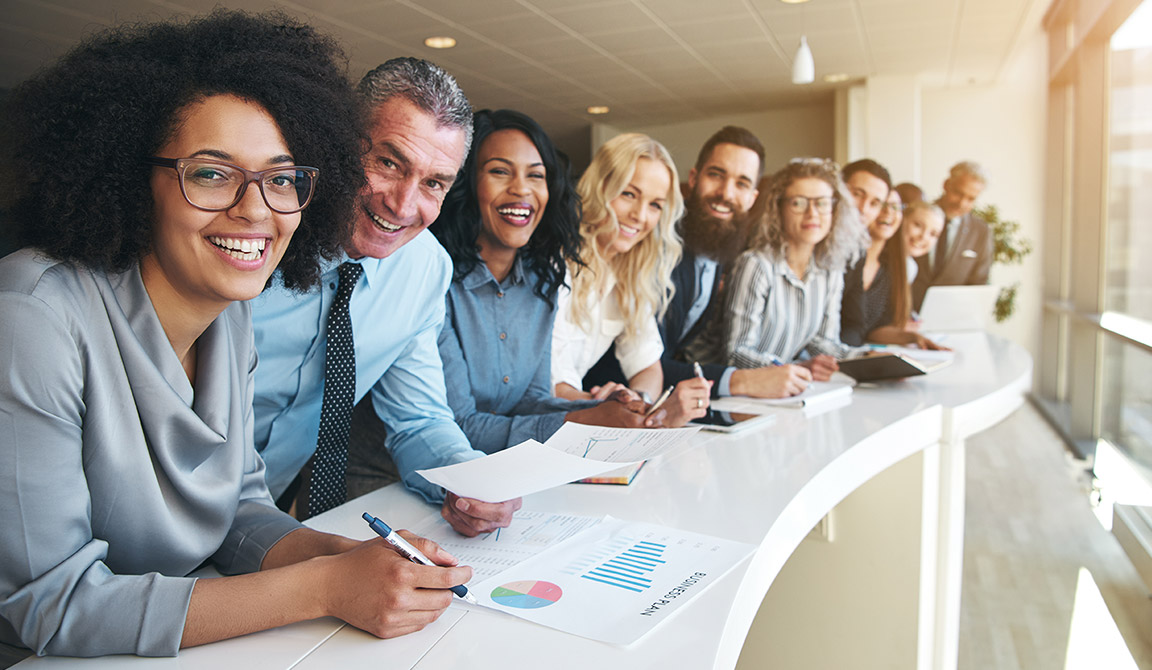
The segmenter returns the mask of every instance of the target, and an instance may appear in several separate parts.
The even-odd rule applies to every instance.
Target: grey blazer
[[[987,223],[970,211],[957,222],[960,227],[942,265],[938,263],[936,268],[929,267],[928,254],[916,259],[918,271],[912,287],[914,309],[919,310],[928,287],[938,285],[974,285],[987,284],[993,253],[993,238],[991,230]]]

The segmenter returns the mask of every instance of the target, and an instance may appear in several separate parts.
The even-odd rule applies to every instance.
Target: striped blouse
[[[724,346],[727,364],[742,368],[752,368],[792,361],[804,350],[810,355],[825,354],[842,359],[854,350],[840,341],[840,309],[844,283],[844,271],[827,271],[810,262],[805,279],[798,278],[784,258],[773,260],[765,250],[744,252],[735,262],[729,277],[725,311],[727,319]]]

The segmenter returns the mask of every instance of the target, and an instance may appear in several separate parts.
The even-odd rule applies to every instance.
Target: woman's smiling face
[[[658,161],[642,156],[638,160],[631,176],[621,193],[608,203],[615,214],[618,224],[618,232],[615,238],[606,245],[604,252],[607,257],[628,252],[648,236],[658,223],[665,207],[671,187],[671,173],[667,167]]]
[[[481,219],[481,229],[478,241],[482,256],[486,250],[516,250],[525,246],[540,223],[549,199],[546,170],[537,148],[524,132],[513,129],[505,129],[494,132],[485,138],[477,153],[476,162],[476,191]]]
[[[283,256],[301,218],[301,213],[281,214],[270,210],[257,183],[248,184],[240,201],[225,211],[205,211],[192,206],[183,196],[177,171],[168,168],[157,167],[152,169],[153,225],[151,250],[141,260],[142,275],[151,295],[175,295],[188,304],[223,309],[231,301],[251,299],[260,293]],[[216,95],[192,104],[184,110],[177,132],[156,154],[164,158],[204,158],[228,162],[255,172],[295,163],[275,121],[261,105],[229,95]]]

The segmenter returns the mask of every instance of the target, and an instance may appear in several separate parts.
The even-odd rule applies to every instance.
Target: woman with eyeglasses
[[[631,133],[616,136],[600,147],[577,185],[582,205],[581,236],[583,240],[580,259],[567,259],[571,290],[561,289],[552,342],[552,382],[557,396],[569,399],[605,399],[621,389],[656,402],[663,396],[663,425],[678,426],[705,414],[712,385],[700,376],[679,382],[666,397],[663,393],[662,344],[656,321],[665,311],[672,291],[671,272],[680,258],[681,243],[673,225],[684,210],[675,167],[667,148],[647,135]],[[583,378],[614,342],[618,364],[626,378],[583,391]],[[656,423],[655,415],[645,423]]]
[[[382,636],[417,630],[437,616],[452,596],[444,589],[466,580],[468,569],[415,566],[377,542],[363,543],[305,528],[273,506],[252,441],[253,335],[247,302],[263,290],[275,270],[286,286],[303,290],[317,281],[319,256],[337,252],[363,182],[358,103],[347,82],[343,54],[332,40],[284,16],[220,12],[186,23],[138,25],[97,34],[13,92],[6,111],[3,159],[4,195],[24,248],[0,260],[0,347],[6,361],[0,394],[0,662],[31,654],[173,656],[178,649],[331,614]],[[198,579],[187,576],[208,562],[230,578]],[[451,561],[427,543],[423,548],[439,561]],[[409,601],[396,608],[398,584]]]
[[[845,268],[862,250],[868,238],[840,177],[838,165],[829,159],[795,159],[772,177],[764,216],[754,228],[748,250],[737,259],[731,271],[725,302],[724,357],[729,365],[750,368],[794,362],[810,368],[815,380],[827,380],[838,367],[836,361],[853,351],[840,340],[840,308]]]

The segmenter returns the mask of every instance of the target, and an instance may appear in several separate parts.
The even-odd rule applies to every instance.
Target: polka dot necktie
[[[309,515],[314,516],[343,503],[346,497],[346,475],[348,440],[355,388],[355,358],[352,327],[349,311],[349,299],[362,272],[362,266],[357,263],[346,262],[340,266],[338,287],[328,316],[324,389],[317,447],[313,460],[313,467],[309,497]]]

